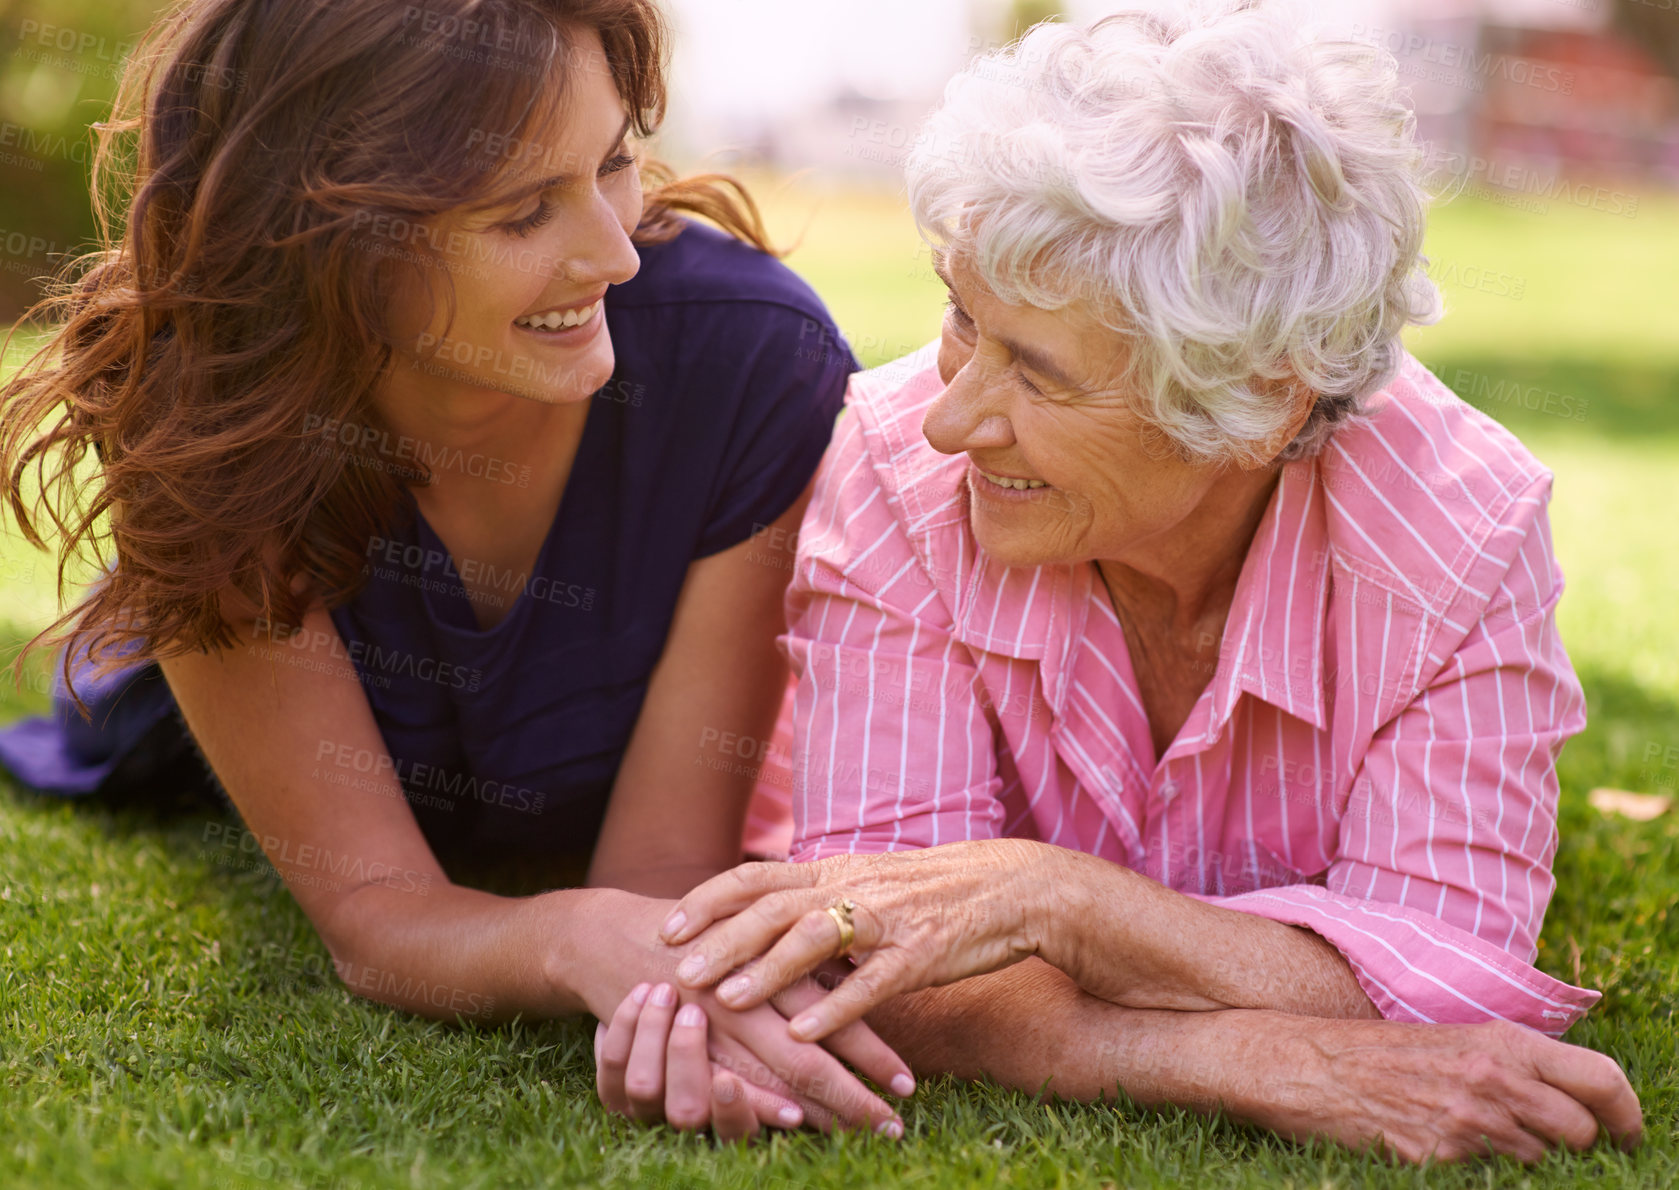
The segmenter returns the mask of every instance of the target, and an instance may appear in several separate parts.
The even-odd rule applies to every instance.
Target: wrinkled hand
[[[1261,1107],[1240,1114],[1290,1137],[1323,1136],[1359,1148],[1382,1148],[1405,1160],[1451,1162],[1504,1153],[1524,1162],[1540,1161],[1551,1147],[1585,1150],[1603,1134],[1625,1149],[1637,1144],[1642,1134],[1641,1104],[1615,1060],[1505,1021],[1471,1025],[1407,1025],[1388,1022],[1306,1022],[1291,1017],[1292,1028],[1309,1031],[1318,1059],[1293,1070],[1277,1069],[1274,1050],[1247,1059],[1253,1075],[1270,1066],[1256,1088]]]
[[[810,863],[750,863],[722,873],[689,892],[666,922],[661,936],[671,945],[697,939],[676,976],[688,988],[704,988],[751,962],[717,989],[719,1002],[736,1009],[759,1005],[839,954],[841,929],[825,909],[846,897],[855,903],[852,953],[860,964],[831,992],[795,1017],[791,1035],[807,1041],[827,1037],[893,996],[1003,968],[1039,951],[1030,909],[1054,883],[1057,849],[1022,840],[1007,839],[957,843],[908,852],[837,856]]]
[[[634,1112],[629,1089],[614,1080],[627,1079],[644,1004],[635,1005],[635,1034],[619,1031],[630,1038],[628,1046],[613,1038],[608,1069],[606,1047],[611,1028],[602,1037],[596,1064],[610,1081],[598,1085],[603,1103],[611,1109],[651,1118],[658,1101],[658,1118],[683,1125],[695,1115],[689,1104],[696,1081],[686,1058],[698,1029],[673,1026],[678,1008],[693,1003],[705,1013],[704,1047],[707,1060],[754,1090],[746,1093],[755,1113],[778,1100],[774,1116],[782,1127],[798,1123],[778,1114],[785,1100],[801,1109],[802,1121],[825,1131],[835,1128],[861,1128],[901,1136],[902,1124],[891,1107],[842,1064],[841,1058],[867,1077],[903,1096],[913,1092],[914,1081],[907,1065],[862,1022],[818,1045],[789,1038],[785,1013],[796,1012],[820,992],[810,988],[740,1012],[720,1005],[712,992],[678,988],[671,1004],[654,1006],[671,1022],[652,1021],[646,1049],[667,1059],[656,1090],[650,1089],[655,1063],[651,1057],[638,1064]],[[666,947],[656,939],[657,923],[671,911],[671,902],[619,894],[602,920],[602,934],[615,942],[602,950],[610,959],[589,971],[585,1001],[600,1021],[616,1021],[624,1011],[623,1000],[640,985],[670,984],[682,950]],[[670,1044],[679,1043],[676,1119],[669,1114]],[[698,1079],[708,1087],[716,1071],[706,1070]],[[730,1129],[739,1126],[739,1115],[728,1114]]]

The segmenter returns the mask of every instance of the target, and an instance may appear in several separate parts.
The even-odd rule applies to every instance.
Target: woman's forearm
[[[1035,959],[1014,967],[890,1001],[869,1014],[869,1024],[921,1074],[949,1073],[966,1078],[987,1077],[1015,1089],[1082,1101],[1112,1096],[1117,1088],[1145,1106],[1168,1104],[1205,1112],[1219,1110],[1292,1139],[1320,1138],[1360,1148],[1380,1147],[1408,1161],[1455,1160],[1497,1152],[1537,1161],[1547,1147],[1585,1148],[1603,1134],[1623,1145],[1635,1144],[1643,1127],[1638,1099],[1620,1068],[1604,1055],[1562,1043],[1506,1021],[1438,1026],[1359,1020],[1328,1020],[1275,1012],[1237,1009],[1191,1012],[1125,1008],[1083,993],[1067,977]]]
[[[348,988],[371,999],[436,1019],[466,1018],[491,1023],[521,1016],[543,1018],[594,1010],[624,990],[608,988],[600,960],[603,941],[598,925],[604,914],[623,913],[636,898],[612,889],[567,889],[524,898],[501,897],[450,883],[431,887],[424,895],[372,883],[349,895],[322,930],[337,974]]]
[[[1327,1018],[1372,1019],[1380,1016],[1340,951],[1311,931],[1198,901],[1173,891],[1129,869],[1086,854],[1057,849],[1048,879],[1037,882],[1036,952],[1093,995],[1125,1007],[1201,1011],[1231,1008],[1260,1009]]]
[[[830,857],[808,865],[748,864],[689,892],[661,928],[669,944],[697,943],[678,970],[682,983],[693,988],[718,985],[720,1000],[740,1009],[761,1002],[847,947],[861,955],[857,970],[841,986],[791,1023],[795,1037],[818,1039],[898,995],[996,971],[1035,955],[1066,974],[1085,992],[1126,1008],[1190,1011],[1261,1009],[1326,1018],[1375,1018],[1379,1015],[1341,954],[1316,934],[1195,900],[1114,863],[1040,842],[1007,838],[950,843],[921,850]]]
[[[1172,1105],[1206,1112],[1222,1110],[1241,1120],[1277,1128],[1286,1127],[1290,1112],[1334,1101],[1335,1093],[1320,1046],[1342,1023],[1261,1011],[1233,1010],[1190,1012],[1124,1007],[1085,993],[1065,975],[1039,960],[1028,960],[1011,968],[892,1000],[868,1015],[868,1024],[909,1063],[918,1077],[944,1072],[965,1079],[987,1078],[1014,1089],[1082,1101],[1114,1098],[1117,1087],[1144,1106]]]
[[[942,1072],[966,1079],[987,1078],[1015,1089],[1086,1101],[1113,1096],[1117,1087],[1146,1106],[1170,1103],[1185,1107],[1248,1109],[1268,1096],[1258,1081],[1276,1055],[1260,1044],[1266,1031],[1260,1013],[1182,1012],[1126,1008],[1083,993],[1067,976],[1038,960],[1029,960],[1008,969],[895,999],[869,1013],[868,1022],[921,1076]],[[1233,1028],[1241,1017],[1249,1027]],[[1249,1057],[1248,1048],[1265,1050]]]

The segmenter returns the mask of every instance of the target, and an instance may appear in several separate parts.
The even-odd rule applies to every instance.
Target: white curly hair
[[[1428,201],[1414,123],[1392,55],[1376,45],[1323,39],[1304,28],[1292,6],[1265,0],[1172,0],[1169,4],[1141,2],[1091,25],[1039,24],[1013,46],[981,57],[951,81],[911,152],[906,175],[915,220],[933,246],[962,253],[1001,301],[1056,310],[1082,299],[1127,342],[1125,380],[1141,402],[1139,409],[1186,457],[1212,461],[1258,460],[1259,446],[1286,427],[1291,410],[1277,395],[1277,382],[1302,382],[1318,395],[1312,414],[1281,458],[1308,457],[1399,368],[1403,327],[1435,322],[1442,310],[1421,252]]]

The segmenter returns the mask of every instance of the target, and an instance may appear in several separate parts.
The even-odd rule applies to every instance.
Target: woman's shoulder
[[[1406,355],[1394,379],[1368,402],[1367,414],[1338,429],[1316,461],[1317,480],[1327,496],[1329,537],[1337,556],[1358,563],[1364,578],[1382,581],[1438,614],[1467,597],[1486,597],[1514,562],[1529,531],[1542,518],[1550,496],[1551,474],[1504,426],[1463,400],[1413,357]]]
[[[714,228],[685,220],[682,231],[669,242],[639,246],[643,266],[634,279],[614,288],[608,299],[608,315],[619,352],[621,381],[687,397],[678,402],[695,416],[724,417],[718,402],[733,405],[747,418],[780,416],[782,405],[816,402],[830,423],[839,406],[847,376],[859,366],[820,298],[808,284],[778,260]],[[691,399],[696,390],[707,394],[703,401]]]
[[[635,277],[614,289],[612,303],[622,309],[697,306],[709,309],[724,303],[779,307],[793,315],[831,325],[827,309],[812,288],[783,262],[716,228],[685,219],[680,233],[664,243],[638,245],[642,266]],[[764,310],[738,312],[746,319],[761,318]]]

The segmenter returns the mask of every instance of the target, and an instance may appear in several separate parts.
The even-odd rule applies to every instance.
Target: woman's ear
[[[1242,464],[1244,470],[1256,470],[1275,465],[1278,456],[1295,440],[1305,426],[1317,402],[1318,395],[1305,383],[1293,378],[1261,381],[1258,389],[1265,397],[1286,406],[1290,412],[1287,420],[1262,443],[1257,444],[1248,460]]]

